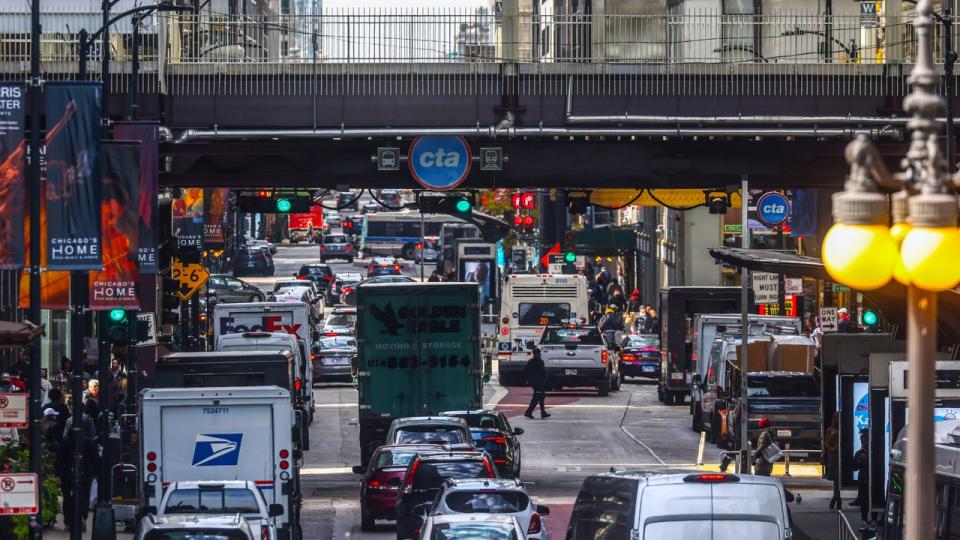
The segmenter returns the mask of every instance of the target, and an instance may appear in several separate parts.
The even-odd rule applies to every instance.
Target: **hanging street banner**
[[[173,201],[172,208],[172,222],[173,234],[177,239],[177,247],[202,249],[203,245],[204,226],[203,211],[203,188],[184,188],[182,197]]]
[[[139,273],[144,274],[155,274],[159,272],[157,251],[158,237],[158,206],[157,199],[158,185],[159,147],[158,124],[154,122],[116,122],[114,126],[114,138],[119,140],[140,142],[140,174],[138,215],[140,224],[138,259]]]
[[[139,245],[140,219],[138,215],[140,180],[140,170],[139,141],[104,141],[102,146],[103,170],[103,198],[101,212],[102,219],[103,269],[89,272],[89,287],[90,309],[96,311],[119,309],[136,310],[140,308],[136,292],[136,285],[139,278],[137,264]]]
[[[26,202],[25,159],[27,144],[25,137],[25,91],[22,84],[10,83],[0,83],[0,269],[19,269],[25,265],[25,240],[24,225]]]
[[[230,188],[209,188],[204,190],[204,246],[208,249],[222,249],[225,242],[223,224],[226,216],[228,200]]]
[[[46,162],[47,258],[46,267],[52,270],[96,270],[102,267],[101,224],[100,214],[101,184],[98,176],[100,155],[101,89],[99,83],[63,83],[51,82],[46,84],[45,95],[47,127]]]

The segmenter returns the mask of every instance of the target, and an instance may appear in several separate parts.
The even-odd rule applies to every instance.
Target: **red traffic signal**
[[[525,192],[520,194],[520,203],[522,208],[526,209],[530,209],[534,208],[535,204],[535,194],[531,192]]]
[[[521,193],[514,193],[511,197],[511,206],[516,209],[520,209],[522,207],[521,204]]]
[[[534,223],[534,221],[533,217],[528,215],[523,218],[523,225],[524,227],[529,229],[533,227]]]
[[[523,217],[516,215],[518,216],[514,216],[513,220],[514,226],[519,227],[523,226]]]

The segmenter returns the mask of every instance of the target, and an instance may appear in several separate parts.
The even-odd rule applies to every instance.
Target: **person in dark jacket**
[[[541,357],[541,352],[539,348],[534,348],[532,352],[532,357],[527,363],[524,369],[524,373],[529,384],[533,390],[531,401],[524,415],[529,418],[533,418],[533,411],[538,403],[541,413],[541,418],[547,418],[551,415],[545,411],[545,398],[547,379],[547,373],[544,362]]]
[[[854,455],[853,460],[852,469],[858,472],[857,485],[858,483],[857,497],[851,502],[851,506],[859,506],[861,519],[866,524],[870,518],[869,485],[869,456],[867,451],[869,443],[869,430],[865,428],[860,431],[860,439],[861,447]]]

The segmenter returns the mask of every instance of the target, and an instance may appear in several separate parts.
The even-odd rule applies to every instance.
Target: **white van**
[[[586,477],[577,497],[569,523],[566,538],[575,540],[599,538],[630,538],[634,540],[673,540],[677,539],[734,540],[755,539],[782,540],[793,538],[787,503],[788,497],[780,480],[769,477],[706,472],[694,472],[686,474],[607,473]]]
[[[307,412],[307,424],[312,423],[315,409],[313,390],[313,370],[303,344],[294,334],[275,332],[245,332],[238,334],[226,334],[218,337],[216,343],[216,350],[221,352],[244,351],[256,351],[271,352],[287,350],[291,351],[294,356],[296,376],[293,389],[300,394]]]

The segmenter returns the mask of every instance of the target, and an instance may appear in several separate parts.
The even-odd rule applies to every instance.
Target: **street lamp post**
[[[912,115],[907,127],[912,130],[910,146],[903,162],[905,170],[890,174],[876,149],[865,136],[858,137],[847,146],[845,154],[851,170],[843,192],[833,195],[833,210],[835,223],[825,237],[823,247],[824,266],[835,281],[859,290],[878,289],[894,279],[908,286],[907,359],[911,382],[908,392],[909,415],[907,431],[904,539],[934,538],[935,506],[933,427],[934,361],[936,348],[937,292],[953,288],[960,280],[960,266],[955,264],[956,253],[960,252],[960,234],[957,229],[958,201],[955,191],[960,187],[960,174],[951,176],[938,140],[940,128],[936,121],[945,111],[945,101],[937,92],[938,76],[933,67],[931,28],[933,23],[932,0],[920,0],[914,24],[917,38],[917,59],[909,78],[914,90],[904,99],[904,109]],[[892,193],[894,226],[890,228],[888,193]]]

